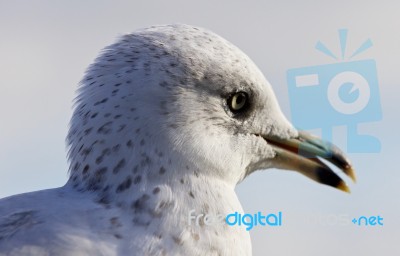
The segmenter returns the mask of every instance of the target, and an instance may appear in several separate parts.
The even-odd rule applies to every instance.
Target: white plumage
[[[8,197],[0,200],[0,255],[251,255],[250,237],[244,227],[231,227],[227,225],[188,225],[188,214],[192,209],[197,213],[217,215],[243,211],[234,190],[234,186],[253,171],[272,167],[294,169],[321,183],[347,190],[343,181],[318,159],[326,151],[334,154],[330,160],[347,174],[354,177],[349,163],[337,149],[305,134],[297,132],[283,116],[269,84],[253,62],[237,48],[222,38],[206,30],[186,25],[167,25],[148,28],[121,37],[117,42],[106,48],[89,68],[80,86],[68,136],[70,171],[70,179],[64,187]],[[301,157],[295,152],[301,143],[307,146],[306,151],[315,155],[314,160]]]

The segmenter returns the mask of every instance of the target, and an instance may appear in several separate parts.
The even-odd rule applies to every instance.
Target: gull
[[[242,255],[251,255],[251,243],[249,234],[244,227],[223,225],[205,225],[204,221],[196,224],[188,222],[188,213],[217,214],[244,213],[234,189],[236,185],[255,171],[276,168],[296,171],[317,182],[348,192],[348,186],[333,170],[338,168],[355,181],[353,168],[350,162],[336,146],[294,128],[281,112],[270,84],[249,57],[228,41],[206,29],[180,24],[147,27],[122,36],[113,44],[105,48],[89,67],[79,87],[67,138],[69,164],[69,179],[63,187],[11,196],[0,200],[0,255]]]

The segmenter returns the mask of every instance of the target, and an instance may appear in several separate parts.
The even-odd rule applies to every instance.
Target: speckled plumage
[[[242,227],[188,225],[188,214],[190,210],[205,214],[225,214],[243,210],[234,191],[235,185],[255,170],[272,167],[276,153],[266,140],[260,138],[260,134],[286,139],[297,136],[297,132],[282,115],[270,85],[252,61],[237,48],[222,38],[207,30],[186,25],[166,25],[143,29],[121,37],[113,44],[105,48],[88,70],[80,86],[67,140],[69,146],[70,178],[65,187],[9,197],[0,201],[0,254],[33,255],[251,255],[251,245],[248,232]],[[244,116],[234,116],[225,102],[229,95],[244,90],[251,94],[251,107]]]

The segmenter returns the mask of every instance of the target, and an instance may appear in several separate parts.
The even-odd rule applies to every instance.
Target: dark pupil
[[[245,100],[245,98],[243,94],[239,94],[236,98],[236,102],[238,106],[239,105]]]

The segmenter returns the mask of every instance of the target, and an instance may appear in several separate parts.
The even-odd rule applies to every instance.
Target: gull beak
[[[331,143],[322,140],[305,132],[299,132],[298,138],[288,139],[286,140],[275,137],[263,137],[273,148],[276,154],[274,161],[277,168],[297,171],[317,182],[323,184],[339,189],[345,192],[350,192],[349,188],[343,180],[327,165],[320,159],[324,159],[336,166],[355,182],[356,182],[355,172],[350,162],[341,150]]]

